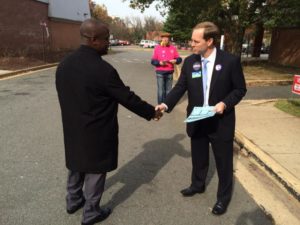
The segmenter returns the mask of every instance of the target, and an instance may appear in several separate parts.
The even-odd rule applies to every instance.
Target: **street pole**
[[[45,23],[42,21],[41,20],[40,24],[42,31],[42,41],[43,55],[43,61],[46,62],[45,57],[45,35],[44,28],[45,24],[44,26]]]

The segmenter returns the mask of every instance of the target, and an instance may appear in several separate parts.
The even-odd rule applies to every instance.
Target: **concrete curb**
[[[277,86],[290,85],[294,82],[293,81],[289,79],[287,80],[250,80],[246,81],[247,86]]]
[[[295,198],[299,201],[300,201],[300,184],[299,180],[286,169],[283,167],[277,162],[269,155],[266,153],[256,145],[240,132],[241,131],[236,130],[235,133],[235,141],[238,145],[240,147],[240,151],[246,151],[248,155],[254,159],[270,173],[282,186]]]
[[[1,79],[17,75],[23,73],[32,72],[30,71],[35,71],[48,68],[54,67],[58,65],[58,63],[53,63],[51,64],[47,64],[39,66],[29,68],[18,70],[11,72],[5,73],[0,75],[0,79]]]

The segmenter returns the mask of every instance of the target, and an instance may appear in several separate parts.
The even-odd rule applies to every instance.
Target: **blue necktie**
[[[203,59],[202,62],[203,62],[202,75],[203,88],[204,104],[205,105],[207,86],[207,63],[210,62],[206,59]]]

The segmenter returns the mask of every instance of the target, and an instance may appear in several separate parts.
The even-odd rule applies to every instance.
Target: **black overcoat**
[[[62,117],[65,149],[66,167],[73,171],[89,173],[101,173],[108,172],[117,168],[118,150],[118,122],[117,115],[119,103],[128,109],[149,121],[154,116],[155,112],[154,107],[142,100],[125,86],[115,69],[108,63],[102,59],[100,54],[95,50],[87,46],[81,46],[78,50],[66,57],[59,65],[56,72],[56,87],[58,94]]]
[[[217,49],[217,52],[211,80],[209,99],[209,105],[213,106],[222,101],[226,104],[227,107],[222,115],[216,115],[211,118],[190,123],[187,123],[187,134],[191,137],[197,137],[208,135],[216,135],[216,137],[225,141],[233,140],[235,127],[235,105],[243,98],[246,93],[246,85],[239,57],[234,56],[221,50]],[[175,86],[168,95],[165,102],[168,107],[168,110],[171,111],[182,96],[187,90],[188,97],[187,116],[189,115],[195,106],[203,106],[203,93],[202,76],[193,78],[192,73],[195,72],[193,64],[197,63],[201,65],[201,59],[200,55],[193,54],[185,59],[179,80]]]

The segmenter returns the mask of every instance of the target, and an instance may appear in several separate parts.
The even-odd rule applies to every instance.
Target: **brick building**
[[[299,27],[297,28],[277,28],[273,30],[270,50],[269,61],[278,64],[291,66],[298,67],[300,68],[300,29]]]
[[[90,17],[90,12],[88,0],[4,0],[0,0],[1,7],[0,10],[0,55],[5,56],[39,54],[45,51],[57,51],[73,49],[77,47],[80,43],[79,28],[82,21]]]

